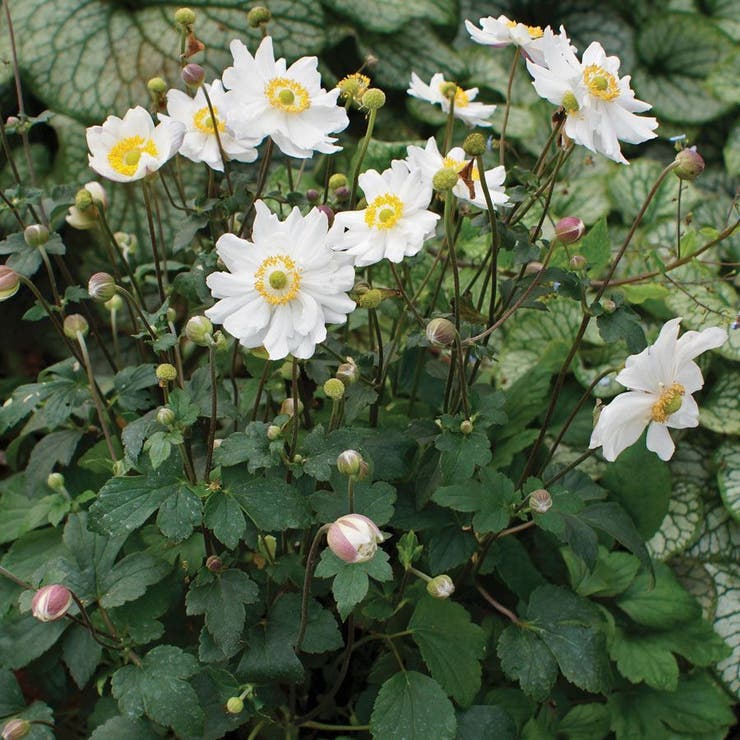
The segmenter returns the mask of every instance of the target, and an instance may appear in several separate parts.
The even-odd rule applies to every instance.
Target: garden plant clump
[[[598,11],[563,2],[522,23],[507,4],[485,14],[454,2],[382,3],[287,0],[263,8],[226,0],[217,7],[3,0],[2,145],[0,298],[4,325],[0,421],[0,728],[3,738],[280,738],[662,740],[727,737],[739,693],[740,337],[737,309],[738,219],[732,179],[740,169],[740,137],[731,78],[737,21],[721,1],[703,16],[678,3],[607,3]]]

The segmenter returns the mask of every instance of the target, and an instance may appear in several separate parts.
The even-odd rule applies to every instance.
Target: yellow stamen
[[[675,381],[670,387],[663,389],[659,398],[652,406],[651,411],[651,419],[656,422],[661,423],[665,423],[669,416],[679,410],[682,405],[682,398],[685,392],[684,387]]]
[[[285,255],[277,255],[264,259],[255,274],[255,288],[270,305],[281,305],[292,301],[298,294],[301,283],[301,277],[300,270],[292,259]]]
[[[543,36],[543,29],[539,26],[525,26],[530,36],[530,38],[534,39],[539,38]],[[518,24],[518,22],[514,20],[509,20],[506,24],[508,28],[515,28]]]
[[[448,156],[444,157],[442,167],[453,169],[459,173],[468,165],[468,162],[464,160],[457,160]],[[480,180],[479,172],[477,166],[474,165],[470,173],[470,179],[476,182]]]
[[[309,94],[305,87],[294,80],[287,78],[273,78],[266,86],[264,92],[270,103],[274,107],[286,113],[299,113],[304,111],[310,107],[310,99]]]
[[[584,69],[583,76],[583,80],[589,91],[592,95],[606,101],[610,101],[616,98],[620,95],[620,91],[618,81],[614,75],[598,65],[589,65]]]
[[[213,120],[211,116],[209,108],[207,106],[200,109],[194,114],[193,123],[198,130],[206,134],[214,134],[214,129]],[[225,125],[218,115],[218,110],[214,105],[213,112],[216,118],[216,127],[221,134],[225,131]]]
[[[145,140],[140,136],[136,136],[128,137],[121,140],[112,147],[108,154],[108,161],[111,167],[116,171],[127,176],[135,175],[142,153],[146,153],[154,157],[158,157],[158,151],[152,139]]]
[[[337,87],[341,90],[344,97],[348,97],[360,99],[368,89],[371,81],[369,77],[360,73],[354,73],[346,76],[337,83]]]
[[[388,193],[375,197],[367,207],[364,218],[366,223],[369,227],[381,230],[386,230],[392,228],[403,215],[403,203],[395,194]]]

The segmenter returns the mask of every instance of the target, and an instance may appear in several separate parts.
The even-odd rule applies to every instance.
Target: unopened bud
[[[571,269],[579,271],[585,268],[587,261],[583,255],[577,254],[571,257],[569,261],[569,265]]]
[[[469,156],[474,157],[483,155],[486,150],[486,139],[481,133],[472,133],[467,136],[463,143],[463,151]]]
[[[376,309],[382,301],[382,294],[380,290],[376,289],[370,289],[358,297],[357,302],[358,307],[365,309]]]
[[[537,489],[530,494],[529,499],[529,503],[531,510],[537,513],[545,513],[552,507],[552,499],[550,493],[545,489]]]
[[[63,327],[63,331],[66,337],[73,340],[77,339],[79,333],[83,337],[87,335],[89,327],[87,320],[81,314],[69,314],[64,320]]]
[[[342,381],[336,378],[331,378],[325,382],[323,388],[325,394],[333,400],[340,400],[344,395],[345,391],[345,387]]]
[[[55,491],[60,493],[65,490],[65,478],[61,473],[53,472],[48,475],[47,480],[47,486],[51,489]]]
[[[703,171],[705,167],[705,162],[694,146],[682,150],[678,152],[674,160],[677,165],[674,169],[675,174],[681,179],[690,181],[696,179]]]
[[[317,189],[311,188],[306,191],[306,198],[309,204],[313,204],[317,203],[321,196],[321,193]]]
[[[538,261],[529,261],[525,267],[525,275],[532,275],[540,272],[543,268],[543,264]]]
[[[2,731],[0,737],[4,740],[20,740],[29,734],[31,727],[31,723],[27,720],[19,718],[13,718],[6,722],[2,728]]]
[[[360,453],[351,449],[341,452],[337,459],[337,468],[340,473],[349,477],[356,477],[361,473],[364,460]]]
[[[175,412],[171,408],[163,407],[157,410],[156,416],[157,422],[162,425],[168,427],[174,424],[176,417]]]
[[[181,76],[186,85],[190,87],[198,87],[203,84],[205,76],[205,71],[202,66],[196,63],[189,63],[182,69]]]
[[[474,425],[470,419],[466,419],[461,422],[460,427],[460,432],[466,436],[470,434],[474,431]]]
[[[448,347],[453,344],[456,338],[457,334],[454,324],[447,319],[439,317],[431,320],[427,325],[426,330],[426,336],[428,340],[433,346],[442,347]]]
[[[0,265],[0,301],[6,300],[16,294],[20,286],[20,277],[14,270],[6,265]]]
[[[352,385],[359,379],[360,375],[358,367],[352,358],[348,356],[347,362],[340,364],[334,376],[338,379],[346,386]]]
[[[31,606],[32,614],[35,618],[43,622],[49,622],[61,619],[67,612],[73,601],[71,592],[63,585],[55,584],[43,587],[38,590],[33,597]]]
[[[39,224],[33,224],[25,228],[24,233],[24,239],[27,245],[35,248],[43,246],[49,241],[49,231],[46,226]]]
[[[150,94],[154,97],[158,97],[164,95],[167,91],[168,87],[166,81],[160,77],[153,77],[148,80],[147,84],[147,88]]]
[[[251,28],[257,28],[268,23],[271,19],[272,15],[269,9],[263,6],[256,6],[248,12],[247,17],[248,23]]]
[[[82,188],[76,193],[75,200],[75,207],[79,210],[84,212],[93,207],[94,203],[92,195],[87,188]]]
[[[225,335],[222,331],[217,331],[214,335],[213,339],[214,339],[215,350],[218,352],[223,352],[227,350],[229,345]]]
[[[116,293],[116,282],[112,275],[104,272],[98,272],[91,276],[88,283],[88,293],[93,300],[104,303],[112,298]]]
[[[293,416],[295,412],[295,408],[294,399],[291,397],[285,399],[282,403],[280,409],[280,414],[283,415]],[[303,403],[298,399],[297,410],[298,414],[302,413],[303,409]]]
[[[266,432],[266,435],[269,441],[274,441],[280,438],[282,431],[280,427],[276,425],[269,425]]]
[[[14,127],[20,124],[20,119],[16,116],[12,116],[12,115],[7,117],[5,124],[8,127]]]
[[[361,101],[362,107],[368,110],[377,110],[384,106],[386,100],[386,96],[384,92],[377,88],[369,88],[363,95]]]
[[[316,208],[326,216],[328,221],[328,225],[331,227],[333,225],[334,219],[335,214],[333,209],[329,206],[325,204],[318,205]]]
[[[185,26],[190,26],[195,23],[196,16],[193,10],[187,7],[182,7],[176,11],[174,16],[176,23]]]
[[[277,550],[277,539],[272,535],[258,535],[258,550],[269,562],[274,562]]]
[[[345,186],[340,186],[333,191],[334,197],[337,202],[340,203],[346,202],[350,198],[351,194],[349,187]]]
[[[452,580],[448,575],[444,574],[435,577],[428,581],[426,587],[427,592],[433,597],[439,599],[446,599],[450,597],[455,590],[454,582]]]
[[[189,319],[185,327],[185,334],[193,343],[199,346],[210,346],[213,342],[213,326],[210,320],[204,316],[195,316]]]
[[[242,712],[244,708],[244,702],[240,697],[236,696],[232,696],[227,700],[226,707],[227,712],[231,714],[238,714]]]
[[[580,218],[572,216],[562,218],[558,221],[555,227],[555,232],[558,239],[561,243],[568,245],[577,242],[583,235],[585,231],[585,225]]]
[[[452,190],[458,182],[459,175],[456,169],[449,167],[444,167],[435,173],[433,177],[432,183],[435,190],[443,192]]]
[[[342,560],[349,563],[366,562],[372,559],[376,553],[378,544],[384,540],[383,535],[373,521],[364,515],[356,514],[350,514],[339,518],[330,525],[327,535],[327,540],[329,547],[334,554]]]
[[[604,312],[608,314],[614,313],[617,307],[615,301],[607,298],[602,300],[601,303]]]
[[[328,186],[330,190],[336,190],[337,188],[346,186],[348,182],[347,178],[344,174],[340,173],[336,173],[331,175],[328,182]]]
[[[174,382],[177,378],[177,371],[175,367],[168,363],[164,363],[157,366],[155,373],[157,380],[161,383]]]
[[[221,558],[215,555],[212,555],[207,558],[205,565],[208,570],[212,572],[220,572],[223,568],[223,564]]]
[[[114,238],[119,247],[121,248],[125,255],[136,253],[138,250],[138,238],[133,234],[121,231],[114,233]]]

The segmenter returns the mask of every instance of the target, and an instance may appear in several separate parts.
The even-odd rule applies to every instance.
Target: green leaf
[[[125,557],[114,565],[112,569],[103,575],[99,587],[99,600],[101,605],[106,608],[112,608],[134,600],[143,595],[149,586],[159,582],[171,571],[171,565],[165,561],[156,559],[144,552],[135,552]]]
[[[720,434],[733,435],[740,434],[740,378],[737,372],[729,371],[722,375],[701,404],[700,411],[700,424]]]
[[[68,466],[83,435],[82,431],[74,430],[63,430],[47,434],[34,446],[26,467],[26,484],[29,491],[34,487],[41,485],[52,471],[56,465]]]
[[[597,325],[601,336],[606,343],[613,343],[624,340],[630,353],[636,354],[642,351],[647,345],[645,334],[639,319],[635,313],[627,306],[620,306],[612,313],[603,313],[597,317]]]
[[[369,485],[361,481],[354,485],[354,512],[368,517],[380,527],[388,523],[393,515],[394,511],[394,506],[397,496],[395,488],[386,482],[377,481]],[[311,497],[311,503],[321,522],[332,522],[347,512],[347,494],[323,490],[315,492]]]
[[[244,432],[235,432],[224,439],[219,447],[214,452],[214,464],[226,467],[237,465],[246,462],[248,471],[252,473],[259,469],[273,467],[277,461],[271,453],[267,436],[267,425],[261,422],[251,422]]]
[[[679,669],[675,658],[660,640],[651,635],[630,635],[617,628],[609,643],[609,651],[620,673],[632,683],[644,682],[649,686],[659,690],[674,691],[678,685]]]
[[[393,0],[372,0],[361,8],[351,0],[325,0],[325,6],[344,17],[364,30],[386,34],[401,30],[413,21],[427,20],[434,24],[456,28],[458,20],[455,4],[439,0],[413,0],[409,1]]]
[[[246,532],[246,521],[241,509],[235,498],[226,490],[220,490],[213,493],[206,502],[204,513],[204,524],[228,549],[233,550]]]
[[[258,587],[242,570],[230,569],[218,574],[214,574],[207,570],[202,570],[191,585],[186,599],[187,613],[192,615],[205,614],[205,625],[221,650],[227,655],[233,654],[239,643],[246,616],[244,605],[254,603],[258,600]]]
[[[188,538],[196,527],[202,523],[202,503],[198,496],[186,486],[180,486],[175,493],[171,496],[160,506],[156,521],[163,534],[172,541],[178,543]]]
[[[478,740],[482,737],[489,738],[496,738],[496,740],[517,740],[518,735],[516,725],[509,713],[502,706],[490,705],[474,705],[459,713],[457,719],[457,731],[456,740]]]
[[[102,647],[91,635],[89,630],[80,625],[73,625],[64,636],[62,647],[64,662],[67,666],[74,681],[80,690],[84,688],[94,673],[102,656]]]
[[[598,276],[606,265],[609,263],[611,256],[611,243],[605,217],[601,217],[589,230],[578,245],[578,253],[585,257],[587,261],[587,268],[593,276]]]
[[[124,410],[134,410],[149,409],[156,403],[152,389],[157,386],[157,380],[155,372],[156,366],[152,363],[127,367],[117,373],[114,378],[114,385],[118,395],[118,403]]]
[[[657,560],[666,561],[674,555],[683,551],[695,541],[699,534],[703,517],[703,509],[700,486],[690,480],[676,478],[667,513],[659,528],[646,544],[651,556]]]
[[[640,561],[631,554],[619,551],[609,552],[603,546],[599,546],[596,566],[591,571],[582,559],[578,557],[568,549],[563,549],[561,553],[568,569],[571,585],[578,595],[585,597],[592,596],[606,597],[618,595],[624,591],[634,579],[640,567]]]
[[[740,450],[734,442],[727,440],[715,452],[715,461],[717,465],[717,478],[720,494],[727,510],[736,522],[740,522]]]
[[[94,730],[90,736],[90,740],[155,740],[158,736],[152,727],[147,725],[145,721],[128,717],[115,716],[109,719]]]
[[[661,563],[655,563],[655,582],[653,587],[649,574],[644,572],[638,575],[632,584],[617,600],[617,605],[635,621],[646,626],[656,628],[669,628],[700,615],[700,607],[694,599],[680,584],[668,566]]]
[[[512,679],[518,681],[523,691],[529,696],[538,701],[544,700],[549,694],[556,681],[558,673],[557,663],[551,652],[534,632],[511,624],[501,634],[498,641],[497,651],[503,672]]]
[[[610,726],[610,714],[608,708],[603,704],[589,703],[574,706],[560,721],[558,725],[558,735],[562,733],[569,740],[600,740],[608,734]]]
[[[374,704],[370,722],[371,735],[378,740],[389,738],[404,738],[404,740],[453,740],[456,733],[456,721],[453,707],[438,683],[431,678],[415,671],[403,671],[386,680],[381,687]]]
[[[481,685],[481,662],[485,647],[485,634],[481,628],[471,622],[469,613],[460,605],[451,601],[424,596],[417,604],[408,626],[426,664],[435,680],[462,706],[467,706],[472,702]]]
[[[111,682],[112,695],[117,699],[121,711],[133,717],[139,717],[144,714],[155,722],[172,728],[179,735],[199,735],[202,730],[204,716],[199,704],[197,695],[188,681],[200,669],[194,657],[171,645],[160,645],[147,653],[142,660],[142,666],[128,665],[117,670],[113,675]]]
[[[5,717],[14,713],[21,709],[25,706],[25,701],[21,690],[12,671],[4,668],[0,668],[0,717]]]
[[[44,624],[30,615],[22,615],[14,614],[4,619],[0,633],[0,664],[15,670],[22,668],[41,656],[53,646],[70,623],[65,620]]]
[[[736,564],[722,565],[708,563],[704,566],[713,579],[717,595],[713,623],[714,630],[732,647],[732,654],[717,664],[717,671],[728,688],[736,698],[740,698],[740,638],[740,620],[738,620],[738,605],[740,601],[740,568]]]
[[[227,469],[223,475],[223,483],[247,515],[261,531],[280,531],[307,526],[311,519],[308,501],[295,487],[287,484],[282,478],[267,478],[254,480],[244,480],[244,476],[237,471]]]
[[[435,447],[442,452],[440,463],[444,481],[448,483],[470,479],[473,475],[476,466],[485,466],[491,459],[490,442],[485,434],[475,431],[468,435],[445,431],[435,439]]]

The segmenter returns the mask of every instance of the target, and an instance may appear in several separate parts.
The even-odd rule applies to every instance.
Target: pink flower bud
[[[332,226],[334,219],[334,210],[328,205],[323,204],[318,206],[317,205],[317,209],[323,213],[324,213],[327,218],[329,226]]]
[[[114,278],[110,274],[103,272],[98,272],[91,276],[88,283],[88,293],[93,300],[100,302],[106,302],[112,298],[116,293],[116,283]]]
[[[453,344],[457,336],[457,332],[454,325],[447,319],[439,317],[431,320],[426,327],[426,336],[431,345],[438,347],[447,347]]]
[[[212,555],[207,558],[206,563],[206,567],[209,571],[216,572],[220,572],[223,568],[223,564],[221,559],[218,556]]]
[[[577,242],[583,235],[585,231],[585,225],[581,219],[573,216],[569,216],[563,218],[558,221],[555,227],[555,232],[558,239],[561,243],[568,245]]]
[[[674,160],[677,164],[674,170],[675,174],[681,179],[692,181],[701,174],[705,167],[705,162],[694,146],[689,148],[683,149],[678,152]]]
[[[204,82],[205,72],[202,66],[196,63],[189,63],[182,69],[181,76],[186,85],[190,87],[199,87]]]
[[[349,563],[364,562],[371,560],[377,551],[377,545],[383,541],[383,535],[375,524],[368,517],[358,514],[350,514],[339,518],[330,525],[327,535],[328,546],[334,554],[342,560]]]
[[[30,722],[24,719],[18,718],[13,718],[3,725],[1,736],[3,740],[19,740],[25,737],[29,734],[31,727]]]
[[[337,459],[337,469],[342,474],[351,477],[355,477],[360,473],[362,464],[364,461],[360,453],[351,449],[341,452]]]
[[[47,622],[56,621],[65,616],[73,601],[71,593],[65,586],[57,584],[52,584],[41,588],[37,591],[32,600],[32,613],[35,618],[43,622]]]
[[[20,284],[20,279],[17,273],[11,268],[6,265],[0,265],[0,302],[13,296],[18,291]]]

